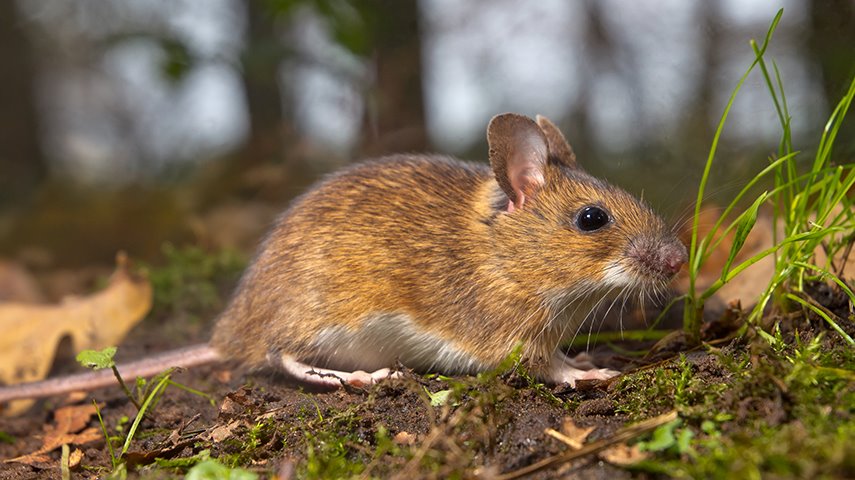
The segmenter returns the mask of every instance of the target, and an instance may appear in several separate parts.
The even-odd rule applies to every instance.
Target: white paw
[[[565,382],[575,387],[576,380],[606,380],[620,374],[620,372],[614,370],[602,368],[597,368],[590,362],[591,358],[586,354],[581,354],[572,359],[559,352],[553,356],[550,372],[550,380],[556,383],[561,383]]]
[[[353,386],[361,387],[373,384],[388,378],[395,378],[399,377],[399,372],[393,372],[388,368],[383,368],[370,373],[361,370],[352,372],[339,372],[339,378],[344,382]]]

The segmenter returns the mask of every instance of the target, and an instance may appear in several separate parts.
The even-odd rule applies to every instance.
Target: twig
[[[670,412],[624,428],[610,438],[599,440],[586,445],[579,449],[555,455],[523,468],[495,477],[495,480],[510,480],[523,477],[556,464],[566,462],[599,452],[614,444],[625,442],[640,435],[656,428],[677,418],[677,411]]]
[[[583,447],[583,443],[575,439],[569,437],[551,428],[545,429],[545,433],[551,436],[564,443],[570,447],[574,449],[579,449]]]

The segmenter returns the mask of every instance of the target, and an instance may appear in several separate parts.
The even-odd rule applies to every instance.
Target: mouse
[[[585,172],[561,131],[547,117],[504,113],[492,118],[487,127],[489,164],[467,163],[448,156],[400,154],[358,163],[328,176],[292,202],[268,233],[215,325],[209,342],[118,366],[123,376],[150,376],[173,366],[186,367],[227,360],[239,362],[250,370],[273,368],[306,385],[336,388],[344,384],[365,385],[396,375],[397,363],[418,372],[451,375],[475,374],[495,368],[517,348],[531,375],[544,382],[575,385],[578,379],[607,379],[619,373],[565,355],[559,346],[573,337],[597,314],[598,308],[624,298],[655,296],[665,292],[672,278],[687,260],[687,251],[673,230],[647,205],[629,193]],[[110,370],[0,388],[0,402],[97,388],[116,383]]]

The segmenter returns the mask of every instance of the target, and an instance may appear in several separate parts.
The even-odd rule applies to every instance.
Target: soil
[[[181,478],[198,459],[209,457],[256,473],[262,478],[338,478],[354,476],[386,478],[490,478],[515,471],[570,449],[566,444],[547,433],[547,428],[567,434],[567,424],[594,429],[584,440],[589,443],[612,437],[629,424],[677,409],[696,435],[712,437],[702,422],[715,418],[718,435],[738,435],[747,428],[772,428],[800,422],[792,395],[776,378],[780,373],[751,330],[734,340],[732,327],[741,325],[742,315],[737,308],[704,329],[715,334],[706,348],[680,352],[681,341],[660,342],[655,354],[640,358],[630,353],[649,350],[653,343],[627,342],[591,350],[596,363],[631,373],[606,382],[582,382],[578,387],[541,385],[528,378],[522,364],[479,377],[441,378],[420,376],[403,369],[401,377],[371,386],[316,393],[302,392],[270,372],[249,375],[229,365],[201,367],[172,375],[175,381],[209,394],[213,400],[170,386],[140,425],[124,458],[129,478]],[[8,459],[39,450],[43,442],[39,432],[52,423],[56,408],[70,403],[83,404],[97,400],[108,432],[123,438],[137,410],[118,388],[110,388],[71,398],[53,398],[38,403],[23,416],[0,419],[0,431],[11,441],[0,441],[0,458]],[[163,313],[150,318],[135,330],[120,349],[120,357],[130,358],[203,340],[210,323]],[[655,468],[626,468],[598,453],[569,462],[561,462],[530,474],[524,478],[642,478],[659,475]],[[84,453],[79,465],[72,468],[71,478],[101,478],[112,470],[109,448],[102,439],[71,447]],[[0,462],[0,479],[61,478],[59,448],[48,453],[49,461],[28,463]],[[806,342],[827,329],[825,324],[809,317],[781,317],[782,334]],[[846,319],[850,307],[838,292],[823,285],[815,287],[815,297]],[[838,348],[837,336],[824,333],[822,349]],[[432,405],[430,393],[449,391],[448,400]],[[740,380],[744,371],[760,372],[770,370],[749,382]],[[671,452],[669,458],[692,462],[691,455]],[[213,318],[211,306],[197,315]],[[97,417],[92,417],[87,426],[100,428]],[[835,412],[849,422],[853,412]]]

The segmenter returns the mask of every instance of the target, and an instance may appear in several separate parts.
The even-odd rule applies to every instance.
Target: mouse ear
[[[544,184],[544,172],[548,157],[548,143],[543,131],[532,119],[522,115],[507,113],[495,116],[490,122],[487,131],[490,163],[498,183],[510,200],[508,207],[509,213],[522,207],[526,199],[534,195]]]
[[[547,140],[550,157],[562,165],[572,168],[578,168],[575,154],[572,148],[556,125],[547,118],[537,114],[536,119],[537,123],[544,133]]]

